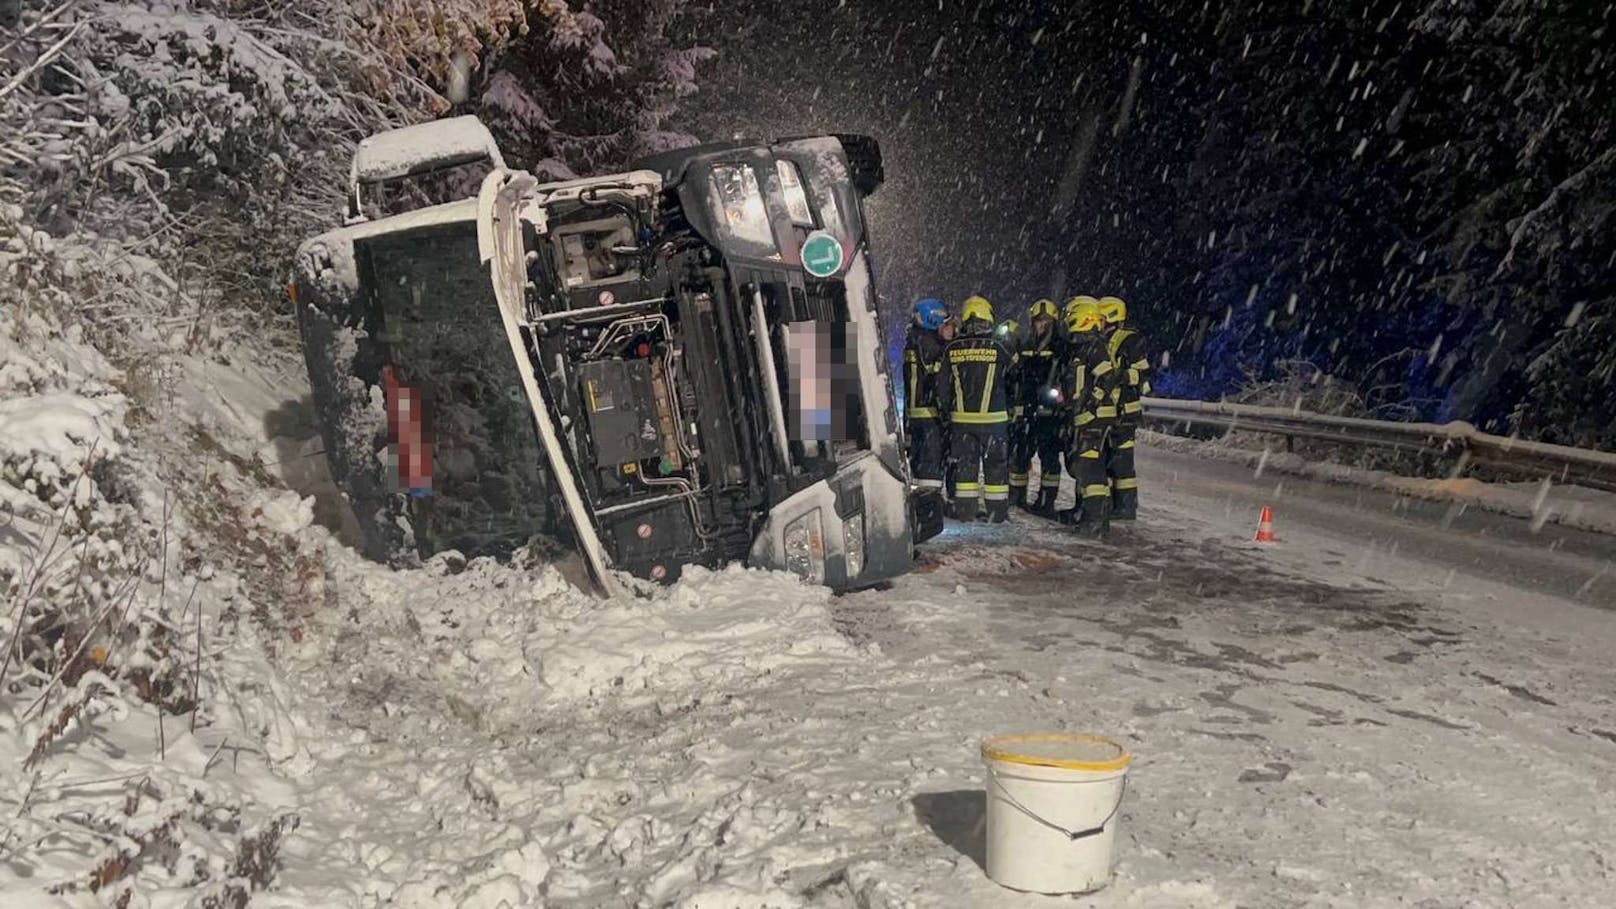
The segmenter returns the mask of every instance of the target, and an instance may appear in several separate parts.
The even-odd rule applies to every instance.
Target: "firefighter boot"
[[[1136,520],[1138,495],[1137,489],[1118,489],[1113,492],[1111,520],[1122,521],[1131,521]]]
[[[1080,536],[1093,539],[1104,539],[1109,531],[1110,497],[1106,496],[1085,496],[1076,509],[1076,518],[1072,525],[1073,530]]]
[[[1027,487],[1024,485],[1011,485],[1009,492],[1009,505],[1020,508],[1025,508],[1027,504]]]
[[[1010,506],[1010,500],[998,500],[987,502],[987,518],[992,523],[1003,523],[1007,520]]]
[[[1036,503],[1032,508],[1032,512],[1041,516],[1051,517],[1055,516],[1055,502],[1058,495],[1058,488],[1040,488]]]

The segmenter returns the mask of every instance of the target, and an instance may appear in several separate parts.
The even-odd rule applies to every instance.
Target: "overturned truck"
[[[316,406],[333,475],[351,503],[371,557],[405,561],[452,549],[471,555],[502,555],[538,536],[571,541],[602,588],[612,589],[614,570],[653,580],[673,580],[685,565],[747,564],[788,570],[840,590],[878,583],[910,569],[914,544],[941,529],[940,501],[909,486],[867,254],[862,202],[882,181],[879,151],[872,139],[841,135],[666,152],[622,174],[550,183],[495,165],[477,197],[351,224],[305,243],[296,260],[294,294]]]

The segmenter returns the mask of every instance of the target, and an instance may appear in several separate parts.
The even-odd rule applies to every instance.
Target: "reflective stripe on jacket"
[[[1070,355],[1065,386],[1073,424],[1080,427],[1096,424],[1102,425],[1115,422],[1118,414],[1116,400],[1118,372],[1111,358],[1104,338],[1096,333],[1074,335],[1070,343]]]
[[[944,368],[938,388],[939,400],[951,422],[962,424],[992,424],[1008,422],[1010,418],[1008,384],[1011,372],[1017,361],[1016,355],[989,334],[973,334],[958,338],[945,348],[943,358]]]
[[[943,344],[934,332],[912,326],[909,332],[904,351],[905,416],[910,419],[936,419],[939,415],[937,400],[937,382],[942,366]]]
[[[1150,363],[1144,337],[1136,331],[1126,328],[1117,328],[1108,339],[1107,346],[1110,359],[1119,373],[1115,398],[1120,416],[1133,422],[1142,411],[1142,397],[1150,393],[1149,379]]]
[[[1061,371],[1065,358],[1065,344],[1056,331],[1052,330],[1042,338],[1035,335],[1029,336],[1019,350],[1015,377],[1012,388],[1012,398],[1015,404],[1031,413],[1051,408],[1052,402],[1040,399],[1039,391],[1048,386],[1060,386],[1062,379]]]

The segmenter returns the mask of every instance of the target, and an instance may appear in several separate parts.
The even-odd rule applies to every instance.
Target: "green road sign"
[[[844,253],[840,241],[830,233],[821,230],[809,233],[801,248],[801,258],[804,268],[809,274],[819,278],[827,278],[839,273],[844,262]]]

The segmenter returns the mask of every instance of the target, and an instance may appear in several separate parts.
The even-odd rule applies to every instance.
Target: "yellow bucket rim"
[[[981,747],[981,753],[984,759],[1014,764],[1096,772],[1106,772],[1126,769],[1131,763],[1133,756],[1124,746],[1107,737],[1093,734],[1067,733],[1048,733],[994,736],[984,740]],[[1118,757],[1105,761],[1086,761],[1051,758],[1026,754],[1015,750],[1017,746],[1035,743],[1092,743],[1108,745],[1121,751]]]

